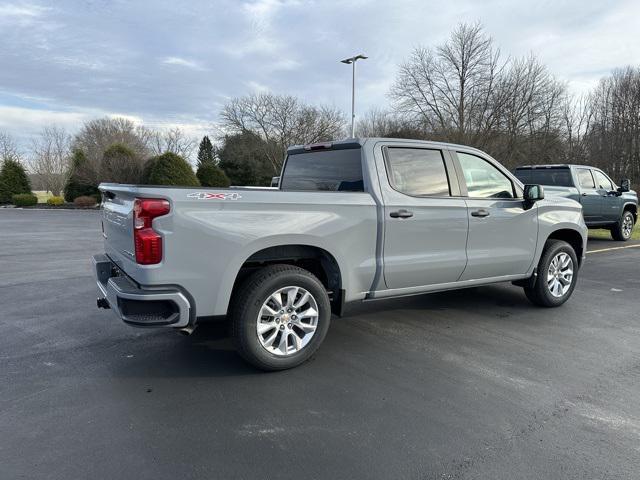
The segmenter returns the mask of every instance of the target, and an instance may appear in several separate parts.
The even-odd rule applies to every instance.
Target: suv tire
[[[611,229],[611,234],[613,239],[617,241],[628,241],[631,237],[633,229],[635,222],[635,218],[632,212],[628,210],[625,210],[622,215],[620,219]]]
[[[523,287],[527,298],[535,305],[546,307],[556,307],[561,305],[571,296],[576,284],[578,273],[578,261],[573,247],[565,241],[554,239],[549,239],[546,244],[538,264],[536,279],[533,285]]]
[[[270,371],[289,369],[299,365],[311,357],[321,344],[329,328],[331,313],[330,301],[324,285],[310,272],[299,267],[285,264],[266,266],[250,275],[241,285],[234,296],[231,308],[231,333],[238,352],[247,362],[260,369]]]

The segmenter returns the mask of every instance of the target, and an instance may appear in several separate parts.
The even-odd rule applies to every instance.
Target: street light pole
[[[367,59],[368,57],[364,55],[360,54],[353,57],[342,60],[341,59],[341,63],[350,64],[352,65],[352,94],[351,125],[351,138],[355,138],[355,84],[356,64],[357,60],[362,59]]]

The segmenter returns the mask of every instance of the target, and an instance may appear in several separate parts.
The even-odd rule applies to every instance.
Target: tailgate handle
[[[400,210],[392,212],[390,212],[390,217],[395,218],[409,218],[413,216],[413,212],[403,209]]]

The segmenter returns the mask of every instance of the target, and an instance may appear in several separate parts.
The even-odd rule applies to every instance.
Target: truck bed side
[[[376,272],[376,243],[378,227],[376,203],[368,192],[288,192],[275,190],[182,188],[102,184],[101,189],[105,195],[103,222],[106,254],[130,277],[142,286],[180,285],[198,301],[195,306],[197,316],[225,315],[239,269],[253,255],[267,248],[283,245],[302,245],[322,249],[335,259],[341,273],[341,289],[347,292],[346,302],[361,299],[370,289]],[[133,242],[133,202],[135,198],[161,198],[170,201],[171,213],[153,220],[153,228],[163,236],[163,261],[156,265],[140,265],[135,262]]]

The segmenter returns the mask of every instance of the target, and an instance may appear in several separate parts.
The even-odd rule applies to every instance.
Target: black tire
[[[628,210],[625,210],[622,215],[618,223],[613,226],[610,231],[613,239],[617,241],[627,241],[631,238],[633,227],[635,223],[635,218],[632,212]],[[631,229],[626,234],[624,229],[625,222],[631,221]]]
[[[316,351],[324,339],[329,327],[331,315],[330,301],[326,290],[322,283],[311,272],[295,266],[282,264],[265,267],[250,275],[238,289],[232,301],[231,312],[231,333],[238,352],[247,362],[260,369],[267,371],[283,370],[295,367],[309,359]],[[268,351],[260,342],[256,328],[259,314],[263,304],[273,292],[288,286],[297,286],[306,289],[315,299],[318,309],[318,315],[316,329],[308,344],[303,347],[297,352],[284,356],[278,356]]]
[[[546,243],[542,254],[538,264],[536,280],[533,286],[525,286],[524,291],[527,297],[533,304],[544,307],[557,307],[566,302],[573,292],[578,278],[578,262],[576,254],[572,246],[563,240],[549,239]],[[553,258],[562,252],[567,253],[573,262],[573,276],[568,290],[562,296],[557,297],[552,294],[547,283],[547,275]]]

